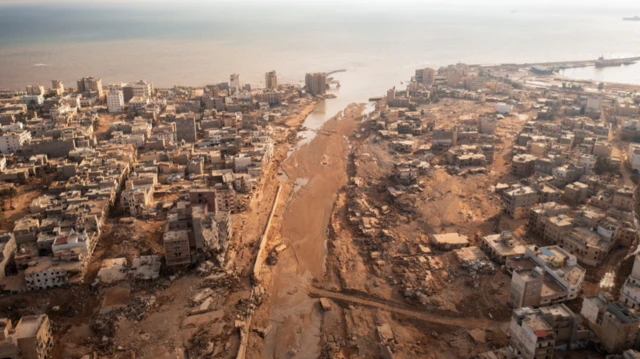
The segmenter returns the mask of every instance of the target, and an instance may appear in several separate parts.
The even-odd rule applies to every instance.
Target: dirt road
[[[418,309],[410,309],[400,303],[395,303],[375,298],[368,298],[363,295],[347,294],[325,290],[320,288],[312,287],[307,287],[306,292],[311,296],[328,298],[340,302],[377,308],[430,323],[447,326],[451,326],[469,329],[479,328],[482,329],[503,329],[509,322],[494,321],[482,318],[475,318],[445,315]]]

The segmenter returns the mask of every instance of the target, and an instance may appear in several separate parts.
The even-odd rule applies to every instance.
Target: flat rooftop
[[[465,245],[468,244],[468,237],[464,235],[457,233],[446,233],[442,234],[432,235],[432,241],[437,244]]]
[[[496,234],[483,237],[484,241],[501,256],[515,256],[524,255],[526,248],[526,243],[517,237],[511,236],[508,238],[503,239],[501,234]]]
[[[15,333],[12,335],[18,338],[24,338],[35,337],[40,327],[43,325],[47,318],[46,314],[23,316],[18,323],[15,328]]]

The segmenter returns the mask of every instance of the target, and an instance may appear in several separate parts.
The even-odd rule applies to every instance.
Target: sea
[[[574,1],[527,0],[513,1],[414,0],[274,1],[144,1],[140,0],[101,2],[6,2],[0,0],[0,89],[18,89],[30,84],[42,84],[49,88],[52,79],[57,79],[74,88],[77,79],[86,76],[101,77],[103,84],[144,80],[153,82],[156,87],[171,87],[175,85],[199,86],[226,81],[231,73],[239,73],[241,82],[263,87],[265,71],[276,70],[281,83],[303,83],[305,72],[347,70],[333,75],[342,87],[332,90],[338,98],[326,101],[312,116],[321,124],[326,114],[333,115],[351,102],[366,102],[369,97],[382,95],[390,87],[404,88],[416,68],[442,66],[455,63],[485,64],[594,59],[601,55],[612,58],[640,55],[640,22],[622,21],[622,17],[640,15],[640,1]],[[571,69],[567,76],[623,79],[629,82],[640,82],[640,65],[591,71],[587,69]]]

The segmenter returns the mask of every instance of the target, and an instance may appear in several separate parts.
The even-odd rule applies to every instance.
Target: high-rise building
[[[44,86],[40,85],[30,85],[26,87],[26,91],[27,95],[30,95],[41,96],[45,94]]]
[[[77,81],[78,92],[97,92],[99,98],[103,98],[104,94],[102,86],[102,82],[100,78],[88,77],[87,78],[83,78]]]
[[[307,73],[305,77],[305,84],[307,93],[313,95],[311,96],[321,95],[326,93],[326,74],[318,72],[319,73]]]
[[[430,86],[434,84],[435,78],[435,70],[430,68],[426,68],[422,69],[419,69],[415,71],[415,80],[420,83]]]
[[[113,113],[118,113],[123,111],[125,103],[124,101],[124,97],[123,93],[122,86],[117,84],[110,84],[108,90],[108,92],[106,96],[108,112]]]
[[[265,88],[270,89],[276,89],[278,85],[276,70],[269,72],[268,71],[265,75]]]
[[[134,97],[144,97],[148,98],[152,97],[153,91],[153,85],[143,80],[138,81],[132,84],[131,85]]]
[[[241,87],[240,81],[239,74],[231,74],[230,77],[230,83],[229,85],[231,89],[235,89],[235,91],[239,91]]]
[[[57,95],[62,95],[64,92],[64,86],[62,81],[60,80],[52,80],[52,92],[53,92]]]

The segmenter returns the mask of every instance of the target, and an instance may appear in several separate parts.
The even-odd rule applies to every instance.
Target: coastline
[[[301,126],[304,122],[310,113],[314,111],[316,106],[322,101],[314,100],[308,104],[300,111],[285,121],[284,122],[285,125],[291,128],[297,128]]]

